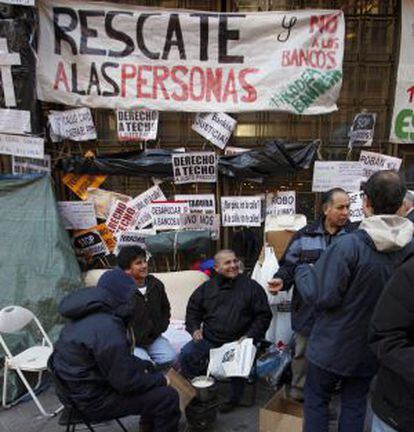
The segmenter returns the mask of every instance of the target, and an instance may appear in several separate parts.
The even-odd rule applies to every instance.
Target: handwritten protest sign
[[[390,134],[390,141],[397,143],[414,143],[414,52],[413,48],[414,44],[414,0],[405,0],[401,2],[401,24],[400,33],[401,35],[397,81],[395,91],[394,106]]]
[[[88,188],[96,188],[100,186],[105,180],[107,176],[105,175],[92,175],[82,174],[66,173],[62,178],[62,182],[74,192],[78,196],[83,200],[86,200],[88,196]]]
[[[364,193],[361,191],[357,192],[348,194],[350,199],[350,203],[349,216],[350,221],[353,222],[361,221],[364,217],[363,208],[363,199]]]
[[[139,230],[134,230],[132,231],[121,232],[117,234],[117,241],[116,254],[118,254],[120,250],[124,247],[129,246],[138,246],[144,249],[147,249],[146,240],[150,235],[154,235],[155,233],[151,234],[145,233]]]
[[[192,129],[221,149],[224,149],[237,123],[235,119],[224,113],[200,113],[195,118]]]
[[[0,109],[0,133],[20,134],[31,133],[31,126],[30,111],[26,110],[10,109]]]
[[[238,197],[221,197],[221,204],[222,224],[224,227],[239,226],[260,226],[261,222],[261,196],[240,196]]]
[[[356,115],[354,119],[351,127],[349,136],[350,138],[348,147],[352,148],[355,146],[363,146],[367,147],[371,146],[373,141],[376,118],[376,114],[374,113],[363,112]]]
[[[296,212],[296,191],[279,191],[276,193],[268,193],[266,196],[266,213],[274,215],[294,215]]]
[[[58,142],[67,139],[75,141],[95,140],[97,137],[92,115],[90,109],[84,107],[60,112],[58,111],[54,111],[48,116],[51,128],[51,137],[53,142]]]
[[[96,225],[96,215],[94,209],[93,203],[86,201],[58,201],[58,208],[63,221],[64,227],[67,229],[73,229],[77,230],[82,229],[87,229]]]
[[[13,4],[13,5],[26,6],[35,6],[35,0],[2,0],[2,3]]]
[[[131,141],[140,141],[155,140],[157,135],[159,116],[157,111],[143,110],[119,110],[117,112],[117,116],[118,138],[122,141],[126,140]]]
[[[402,159],[394,157],[373,152],[361,151],[360,158],[359,160],[362,165],[363,169],[363,180],[365,181],[375,172],[382,170],[392,170],[399,171],[402,161]]]
[[[298,10],[243,13],[216,13],[178,9],[152,8],[149,14],[148,7],[128,4],[67,0],[39,0],[40,32],[38,46],[37,90],[39,99],[74,106],[127,109],[138,106],[160,111],[213,112],[265,111],[272,110],[303,114],[321,114],[335,111],[341,86],[345,28],[344,15],[341,10]]]
[[[44,159],[44,139],[32,137],[12,135],[0,134],[0,154],[11,155],[39,159]]]
[[[50,155],[44,155],[44,159],[40,159],[26,158],[16,156],[12,156],[12,170],[13,174],[38,173],[51,173],[51,159]]]
[[[338,187],[343,189],[348,192],[359,191],[362,178],[362,164],[359,162],[325,161],[316,161],[314,167],[312,187],[312,192],[325,192],[332,188]]]
[[[150,205],[152,201],[165,201],[166,197],[159,186],[155,185],[139,195],[129,202],[129,205],[137,210],[137,216],[134,222],[134,226],[140,229],[147,227],[148,225],[152,223],[152,216],[151,209]]]
[[[190,152],[192,153],[178,154],[173,154],[172,159],[174,178],[174,183],[179,184],[183,184],[195,182],[209,183],[217,181],[217,158],[215,152]]]
[[[220,215],[216,214],[208,213],[209,214],[201,213],[188,213],[181,215],[181,228],[184,230],[206,230],[214,232],[216,239],[218,234],[220,226]]]
[[[180,216],[190,212],[190,210],[188,202],[172,201],[156,201],[151,204],[151,210],[153,221],[153,227],[157,230],[175,230],[180,229],[181,225],[181,221]]]
[[[136,208],[129,205],[129,203],[125,203],[117,199],[113,204],[107,219],[106,224],[109,230],[114,234],[131,229],[134,225],[138,212]]]
[[[191,213],[215,213],[216,209],[215,198],[214,194],[175,194],[175,200],[180,201],[188,201],[190,208]]]

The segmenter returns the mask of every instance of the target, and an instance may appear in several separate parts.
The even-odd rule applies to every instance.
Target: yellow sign
[[[98,188],[105,180],[107,176],[105,175],[83,175],[70,173],[66,173],[62,179],[63,183],[67,186],[77,195],[83,200],[86,200],[88,196],[87,191],[88,188]]]

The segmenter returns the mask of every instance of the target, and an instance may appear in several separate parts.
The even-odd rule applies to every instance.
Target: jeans
[[[303,393],[306,376],[307,362],[305,355],[306,347],[307,347],[308,337],[295,332],[294,335],[294,340],[295,344],[294,353],[291,364],[292,374],[292,378],[290,395],[291,397],[300,399],[303,398]]]
[[[397,430],[389,426],[385,423],[378,417],[374,414],[373,419],[371,432],[397,432]]]
[[[174,363],[177,357],[177,353],[166,338],[160,335],[152,344],[146,347],[136,347],[134,350],[134,355],[139,358],[143,360],[149,361],[157,365],[161,365],[170,363]]]
[[[189,342],[183,347],[179,356],[179,360],[181,368],[182,375],[189,379],[191,379],[197,376],[206,374],[208,365],[210,349],[215,348],[221,345],[215,345],[203,338],[202,340],[197,342],[191,341]],[[243,395],[246,379],[238,377],[230,378],[231,384],[231,391],[229,401],[236,404],[239,403]]]
[[[305,385],[304,418],[304,432],[329,432],[329,404],[338,383],[341,383],[340,392],[341,404],[338,425],[338,432],[363,432],[367,406],[367,399],[371,378],[365,377],[344,377],[320,368],[308,361],[307,377]]]

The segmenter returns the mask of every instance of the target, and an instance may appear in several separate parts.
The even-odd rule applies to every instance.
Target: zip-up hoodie
[[[357,231],[341,239],[326,250],[314,266],[302,265],[297,268],[295,275],[296,286],[300,291],[304,300],[314,305],[317,311],[317,318],[309,339],[307,357],[311,362],[324,369],[342,376],[374,376],[377,368],[376,360],[368,345],[368,328],[375,305],[385,285],[398,265],[409,255],[414,252],[414,245],[412,240],[413,228],[410,221],[395,215],[377,215],[364,220]]]

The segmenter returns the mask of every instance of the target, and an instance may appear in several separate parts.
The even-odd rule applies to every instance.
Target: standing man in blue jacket
[[[339,420],[339,432],[364,432],[367,396],[371,380],[377,371],[376,359],[368,344],[368,329],[375,306],[386,284],[396,269],[414,249],[412,222],[396,214],[402,203],[406,190],[404,182],[395,171],[381,171],[372,175],[364,187],[364,212],[366,219],[362,221],[358,230],[330,246],[314,265],[302,264],[295,270],[295,283],[304,301],[314,306],[317,311],[315,322],[311,332],[306,353],[308,368],[305,386],[304,432],[329,432],[329,404],[333,393],[340,383],[341,408]]]
[[[322,197],[323,215],[316,221],[307,225],[295,234],[280,262],[280,268],[269,283],[269,290],[272,294],[276,294],[281,290],[289,290],[294,284],[294,273],[297,266],[302,263],[315,263],[321,254],[327,247],[352,230],[354,226],[348,221],[350,200],[347,193],[342,188],[335,188],[326,192]],[[294,331],[295,349],[294,357],[292,361],[292,383],[289,394],[291,398],[303,402],[303,391],[306,374],[306,366],[305,351],[308,338],[314,322],[314,311],[312,306],[304,303],[298,290],[294,287],[292,303],[292,327]]]

